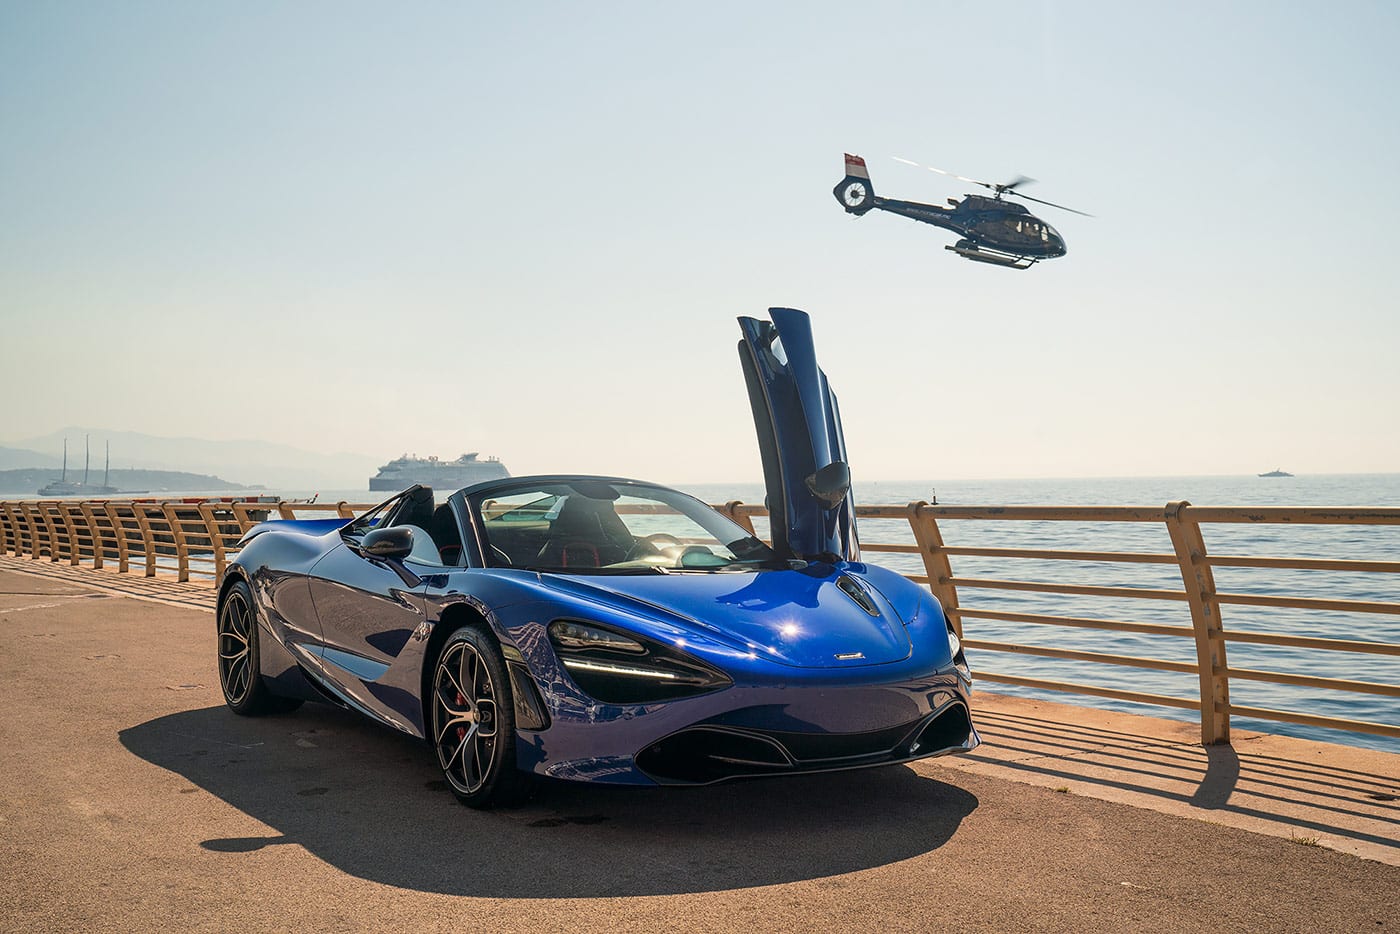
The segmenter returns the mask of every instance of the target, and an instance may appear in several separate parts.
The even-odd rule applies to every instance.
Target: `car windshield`
[[[468,496],[468,503],[485,537],[487,565],[566,573],[637,573],[698,572],[761,568],[776,563],[774,552],[749,532],[693,497],[664,488],[629,481],[577,480],[526,483]]]

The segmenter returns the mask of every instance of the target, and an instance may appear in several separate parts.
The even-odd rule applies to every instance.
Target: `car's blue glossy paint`
[[[847,461],[838,405],[824,373],[817,364],[809,316],[795,309],[771,308],[771,323],[748,317],[738,319],[744,336],[740,349],[763,460],[768,504],[772,518],[773,546],[780,554],[811,558],[829,557],[856,560],[859,556],[853,508],[849,493],[833,506],[823,502],[813,493],[812,480],[820,469]]]
[[[573,577],[545,575],[546,583],[598,602],[605,593],[641,602],[641,613],[656,607],[690,621],[690,628],[703,627],[708,633],[745,652],[757,652],[770,661],[803,668],[839,668],[893,662],[908,657],[911,647],[904,624],[878,590],[866,587],[880,613],[874,617],[835,583],[840,576],[859,577],[847,567],[816,563],[796,570],[696,573],[663,576]]]
[[[404,685],[394,664],[413,634],[426,620],[422,594],[426,586],[407,587],[400,573],[385,562],[360,555],[341,541],[313,566],[308,582],[317,618],[321,621],[322,671],[358,708],[399,729],[421,734],[421,716],[415,719],[412,708],[405,710],[404,690],[418,691],[416,680]]]
[[[517,767],[556,778],[639,785],[676,782],[676,777],[638,766],[638,758],[698,735],[771,741],[795,772],[860,767],[967,750],[980,742],[967,714],[971,684],[964,660],[954,657],[947,620],[929,591],[892,571],[845,558],[857,552],[851,497],[829,506],[813,495],[806,478],[846,456],[834,397],[814,359],[809,323],[801,312],[773,309],[774,325],[743,319],[759,439],[770,424],[765,466],[770,498],[787,517],[773,532],[798,559],[759,569],[753,566],[704,571],[634,567],[621,574],[542,571],[485,565],[484,519],[467,505],[472,496],[501,492],[527,481],[638,484],[614,478],[551,477],[491,481],[458,493],[449,502],[470,566],[464,568],[365,555],[345,521],[271,522],[257,528],[228,570],[228,580],[244,579],[253,591],[263,676],[274,693],[333,700],[395,729],[420,737],[426,733],[429,676],[443,638],[460,625],[485,625],[515,672],[516,688],[534,692],[546,721],[542,729],[517,729]],[[549,623],[566,619],[603,628],[664,648],[726,676],[702,694],[643,703],[602,703],[579,686],[549,636]],[[933,728],[941,722],[966,724],[943,736]],[[874,749],[854,755],[819,753],[834,748]]]
[[[337,517],[333,518],[308,520],[283,520],[259,523],[247,532],[239,542],[240,547],[245,545],[258,535],[274,529],[281,533],[296,533],[314,537],[319,537],[330,531],[340,529],[351,520]]]

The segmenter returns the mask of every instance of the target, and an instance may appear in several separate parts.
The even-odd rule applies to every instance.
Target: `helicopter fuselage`
[[[863,159],[846,154],[847,174],[833,189],[833,194],[846,212],[860,217],[871,210],[881,210],[952,231],[963,238],[946,248],[970,260],[1024,270],[1040,260],[1064,256],[1067,250],[1063,239],[1053,227],[1033,214],[1022,204],[1002,199],[1000,186],[996,198],[969,194],[960,199],[950,198],[947,207],[920,202],[885,198],[876,195]]]
[[[1059,258],[1067,253],[1063,239],[1052,226],[1030,213],[1023,205],[998,199],[969,195],[960,200],[950,199],[950,207],[873,196],[871,207],[943,228],[959,234],[976,246],[1000,251],[1010,255],[1039,259]]]

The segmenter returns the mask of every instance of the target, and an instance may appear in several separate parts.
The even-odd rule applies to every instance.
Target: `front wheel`
[[[218,668],[221,686],[227,706],[235,713],[245,716],[257,716],[290,711],[302,705],[300,700],[275,696],[267,687],[260,673],[259,632],[250,589],[246,583],[240,580],[232,585],[219,608],[217,626]]]
[[[449,636],[435,665],[432,683],[431,740],[447,785],[464,805],[482,809],[521,802],[528,789],[528,777],[517,770],[515,763],[515,727],[513,699],[503,657],[489,635],[478,629],[466,626]]]

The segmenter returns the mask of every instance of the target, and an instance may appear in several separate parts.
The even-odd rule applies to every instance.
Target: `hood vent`
[[[871,597],[857,581],[851,577],[843,574],[838,577],[836,581],[837,586],[850,597],[864,610],[872,617],[880,617],[880,612]]]

